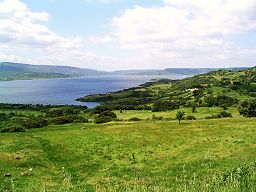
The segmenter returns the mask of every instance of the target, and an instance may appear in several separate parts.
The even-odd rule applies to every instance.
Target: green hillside
[[[255,191],[256,181],[255,149],[256,119],[232,118],[233,119],[213,120],[184,121],[179,127],[176,121],[115,122],[101,125],[91,124],[81,124],[51,125],[42,129],[32,129],[22,133],[0,133],[0,191],[23,191],[27,192],[36,191],[68,191],[73,192],[92,191],[161,191],[220,191]]]
[[[38,65],[34,65],[18,63],[3,62],[1,63],[0,64],[0,81],[7,80],[23,80],[38,79],[59,78],[75,77],[79,76],[94,75],[101,75],[106,73],[95,70],[89,69],[83,69],[74,67],[62,66],[58,66]]]
[[[239,71],[219,70],[203,74],[180,80],[170,80],[164,79],[157,82],[147,83],[140,86],[112,93],[93,95],[86,96],[78,99],[79,101],[94,102],[100,102],[104,105],[109,107],[112,109],[139,109],[162,110],[170,110],[182,107],[190,107],[192,104],[198,107],[209,107],[216,106],[229,107],[235,105],[244,100],[256,97],[256,67],[250,69]]]
[[[84,106],[31,105],[13,104],[0,104],[0,192],[30,192],[35,191],[80,192],[84,191],[97,192],[113,191],[164,192],[182,191],[202,192],[206,191],[219,192],[243,191],[250,192],[256,192],[256,126],[256,109],[255,90],[256,67],[241,71],[230,71],[220,70],[181,80],[164,80],[145,84],[141,86],[113,93],[89,96],[85,98],[91,101],[101,101],[104,105],[89,109]]]
[[[62,74],[54,73],[45,73],[27,72],[23,72],[5,71],[0,71],[0,81],[20,80],[24,80],[41,79],[58,78],[65,78],[70,77],[72,76]]]

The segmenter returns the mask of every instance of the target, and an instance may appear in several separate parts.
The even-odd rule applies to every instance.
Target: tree
[[[246,117],[256,117],[256,99],[252,100],[247,100],[241,103],[238,109],[240,114]]]
[[[106,123],[117,119],[117,117],[115,113],[111,111],[105,111],[101,113],[97,116],[96,115],[95,121],[97,124],[104,123]]]
[[[192,113],[195,113],[196,112],[196,108],[197,106],[195,102],[192,102],[191,105]]]
[[[178,111],[176,115],[176,119],[179,121],[179,125],[180,123],[183,118],[184,120],[185,112],[182,111]]]

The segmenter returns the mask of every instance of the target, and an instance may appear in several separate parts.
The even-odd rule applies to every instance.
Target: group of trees
[[[158,101],[153,104],[152,112],[164,111],[178,109],[179,107],[179,102],[171,101]]]
[[[238,100],[229,96],[225,95],[219,95],[215,97],[211,94],[210,94],[206,96],[205,97],[204,101],[206,106],[209,107],[217,106],[224,107],[229,107],[235,104],[238,104]]]
[[[80,106],[72,105],[51,105],[35,104],[14,104],[0,103],[0,109],[8,109],[17,110],[21,109],[25,110],[40,111],[46,111],[50,109],[57,108],[61,108],[65,107],[75,109],[84,110],[88,108],[87,106],[83,106],[79,105]]]
[[[83,115],[86,111],[87,107],[77,106],[68,106],[46,105],[48,106],[40,105],[36,105],[8,104],[0,104],[0,109],[6,109],[11,112],[4,112],[0,113],[0,132],[21,132],[26,130],[26,129],[46,127],[50,124],[62,124],[74,122],[77,123],[86,123],[89,121]],[[15,111],[21,111],[18,113]]]
[[[241,115],[245,116],[246,117],[256,117],[256,99],[252,99],[254,100],[247,100],[241,103],[238,109]]]
[[[84,113],[85,108],[64,106],[51,108],[49,106],[41,108],[41,115],[37,115],[31,114],[27,115],[18,114],[13,112],[5,113],[4,112],[0,113],[0,132],[8,132],[25,131],[25,129],[37,128],[44,127],[50,124],[62,124],[75,122],[82,123],[86,123],[89,121],[80,113]],[[94,119],[96,123],[104,123],[117,120],[117,115],[113,112],[111,107],[99,105],[93,109],[89,109],[85,112],[89,113]],[[241,102],[238,108],[240,114],[246,117],[256,117],[256,99],[252,99]],[[237,100],[227,96],[216,96],[218,97],[209,96],[204,99],[210,107],[215,106],[221,106],[224,104],[228,106],[238,102]],[[153,111],[158,111],[178,109],[179,107],[179,102],[169,101],[165,102],[163,101],[161,102],[155,102],[153,106]],[[223,118],[232,117],[231,113],[224,110],[217,114],[206,117],[208,119]],[[184,119],[191,120],[197,119],[191,115],[185,117],[185,113],[182,111],[178,111],[176,115],[176,119],[180,122]],[[39,106],[27,105],[24,106],[20,105],[13,105],[14,109],[29,109],[33,108],[35,111],[39,111]],[[196,112],[197,103],[192,102],[188,105],[191,107],[193,113]],[[0,104],[3,108],[7,109],[10,105],[6,105]],[[164,118],[157,118],[153,116],[152,120],[161,120]],[[135,121],[136,119],[130,119]]]
[[[110,111],[106,111],[102,112],[95,117],[95,123],[99,124],[101,123],[105,123],[116,120],[117,118],[116,114],[114,112]]]

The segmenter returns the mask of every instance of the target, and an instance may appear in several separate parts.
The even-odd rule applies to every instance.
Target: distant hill
[[[0,80],[19,80],[19,79],[23,80],[45,78],[60,78],[75,77],[82,76],[105,75],[129,75],[152,76],[161,76],[186,75],[195,75],[217,70],[216,68],[169,68],[162,70],[121,70],[110,72],[100,71],[91,69],[81,68],[66,66],[61,66],[39,65],[35,65],[19,63],[5,62],[0,62]],[[234,71],[246,69],[247,68],[229,68]]]
[[[80,76],[97,75],[101,75],[106,74],[106,72],[96,71],[98,70],[87,69],[83,69],[74,67],[64,66],[60,66],[38,65],[34,65],[19,63],[2,62],[1,64],[0,62],[0,80],[26,80],[30,79],[51,78],[63,78]]]
[[[181,106],[187,107],[192,105],[190,104],[194,102],[196,106],[205,107],[219,106],[226,108],[235,105],[244,100],[256,97],[256,68],[255,67],[244,70],[237,69],[227,70],[222,69],[210,72],[179,80],[168,80],[146,83],[137,87],[127,89],[111,93],[90,95],[77,99],[78,101],[91,102],[99,102],[108,107],[114,109],[141,109],[164,110],[175,109]],[[190,73],[195,71],[186,70]],[[177,73],[180,71],[174,71]]]
[[[220,69],[222,68],[168,68],[164,70],[168,72],[169,73],[185,75],[193,75],[207,73],[213,71],[215,71]],[[244,67],[238,67],[236,68],[226,68],[224,69],[234,71],[245,70],[249,68],[247,67],[248,68]]]
[[[170,75],[170,73],[168,71],[164,70],[117,70],[119,71],[110,72],[110,74],[115,75],[138,75],[151,76],[155,76]]]
[[[167,68],[163,70],[122,70],[111,72],[110,73],[110,74],[115,75],[142,75],[155,76],[153,75],[159,76],[178,75],[192,75],[201,74],[209,72],[214,71],[221,69],[222,68]],[[224,68],[227,70],[236,71],[248,69],[249,68],[243,67],[239,67],[241,68]]]

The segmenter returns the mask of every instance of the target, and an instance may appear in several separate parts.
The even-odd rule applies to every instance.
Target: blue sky
[[[67,0],[23,0],[24,3],[33,10],[38,11],[44,11],[48,12],[51,16],[50,22],[46,22],[48,27],[57,32],[64,35],[81,35],[85,37],[89,35],[94,34],[100,35],[105,33],[108,29],[107,25],[110,23],[112,18],[128,8],[133,8],[135,4],[148,7],[162,5],[162,2],[158,0],[117,0],[112,3],[103,3],[99,1],[94,1],[88,2],[85,0],[77,0],[73,1]]]
[[[226,67],[255,66],[256,56],[256,0],[210,0],[206,1],[202,0],[86,0],[0,0],[0,61],[6,61],[55,65],[66,65],[105,70],[134,69],[161,69],[169,67]]]

